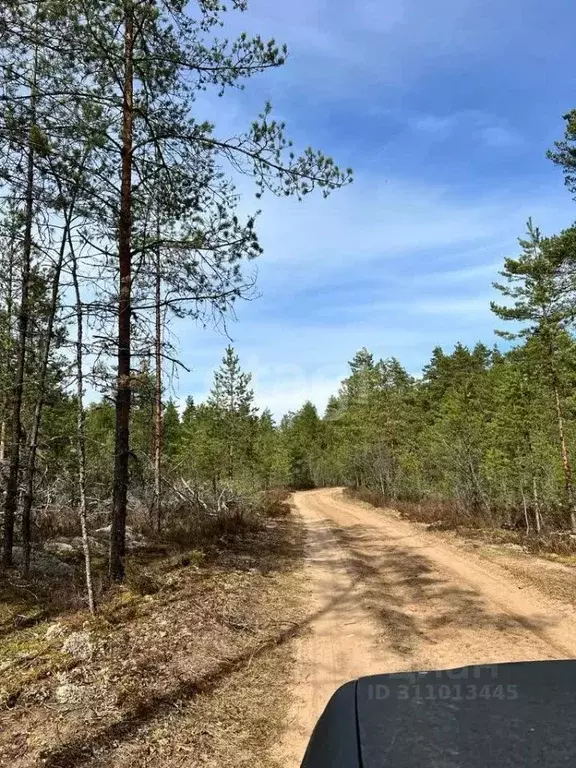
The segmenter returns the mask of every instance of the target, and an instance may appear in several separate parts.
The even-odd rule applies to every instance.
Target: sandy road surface
[[[457,667],[463,665],[507,661],[564,658],[576,658],[576,611],[573,605],[557,600],[492,560],[389,514],[352,503],[336,489],[295,494],[295,505],[307,525],[309,545],[306,578],[309,630],[296,640],[296,659],[291,716],[278,752],[286,768],[299,767],[309,735],[326,702],[339,685],[355,677],[381,672]],[[566,578],[574,578],[574,569],[566,569]],[[535,569],[543,561],[534,560]]]

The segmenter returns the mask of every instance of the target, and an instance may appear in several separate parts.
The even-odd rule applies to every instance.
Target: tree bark
[[[521,493],[526,530],[526,534],[530,532],[530,524],[528,512],[528,508],[523,484],[520,488]]]
[[[86,468],[85,413],[83,401],[84,392],[83,385],[83,312],[77,270],[76,256],[71,241],[70,246],[72,257],[72,275],[75,293],[76,305],[77,338],[76,343],[77,391],[77,430],[76,434],[78,475],[79,509],[79,515],[85,566],[85,573],[88,604],[90,612],[94,614],[96,610],[92,578],[91,557],[87,523]]]
[[[133,85],[134,9],[132,0],[127,0],[124,4],[124,87],[122,120],[121,185],[118,237],[119,275],[118,334],[118,358],[115,429],[115,454],[113,500],[111,526],[109,573],[112,581],[121,582],[124,578],[125,540],[129,475],[129,426],[131,402],[131,342],[132,224],[133,98]]]
[[[570,526],[572,533],[576,533],[576,500],[574,490],[572,475],[572,470],[565,437],[564,418],[557,382],[555,380],[553,385],[558,427],[561,449],[562,461],[569,512]]]
[[[10,567],[13,562],[14,527],[18,498],[18,490],[20,469],[23,395],[29,323],[29,300],[31,276],[32,232],[34,209],[34,178],[35,154],[32,134],[36,123],[38,54],[37,47],[34,55],[30,103],[30,132],[28,141],[23,240],[20,307],[18,313],[18,333],[15,374],[12,394],[11,413],[11,434],[10,461],[4,508],[3,552],[2,561],[4,566]]]
[[[542,521],[541,517],[539,500],[538,493],[536,476],[533,475],[532,479],[533,491],[533,495],[535,518],[535,526],[537,534],[540,534],[542,525]]]
[[[561,399],[557,372],[554,362],[554,355],[555,351],[553,339],[548,338],[548,363],[556,413],[562,461],[569,515],[570,528],[572,533],[576,533],[576,497],[573,484],[572,469],[565,436],[564,416]]]
[[[52,338],[60,288],[60,279],[68,235],[70,216],[71,211],[65,218],[63,236],[53,277],[51,300],[45,340],[38,378],[38,396],[36,401],[28,443],[28,453],[24,488],[22,500],[22,539],[24,562],[24,571],[28,572],[30,564],[31,542],[31,514],[34,496],[34,485],[38,439],[45,399],[45,390],[47,374],[49,364]]]
[[[6,462],[7,458],[6,447],[8,416],[8,408],[10,403],[8,383],[12,369],[13,337],[13,328],[12,324],[13,314],[14,247],[14,237],[12,237],[6,266],[7,272],[6,311],[6,343],[3,353],[4,360],[2,374],[5,388],[2,397],[2,420],[0,426],[0,485],[4,486],[6,478]]]
[[[161,305],[161,290],[162,286],[161,275],[161,260],[160,245],[156,252],[155,297],[155,401],[154,438],[154,475],[153,508],[157,531],[161,533],[162,517],[161,480],[161,461],[163,442],[162,397],[162,328]],[[158,242],[160,241],[160,232],[156,231]],[[159,231],[159,218],[157,226]]]
[[[3,469],[5,458],[5,451],[6,429],[6,422],[3,417],[0,427],[0,480],[3,474]]]

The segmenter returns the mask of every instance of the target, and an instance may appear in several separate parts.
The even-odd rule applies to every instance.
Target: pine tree
[[[547,156],[556,164],[562,167],[565,178],[566,185],[572,194],[576,196],[576,110],[572,110],[564,115],[565,125],[565,130],[564,139],[559,141],[555,142],[555,150],[548,151]]]
[[[173,400],[169,400],[163,412],[162,423],[163,421],[163,457],[169,466],[174,462],[178,451],[181,438],[181,422],[178,410]]]
[[[277,194],[303,196],[317,187],[325,194],[349,182],[351,173],[339,169],[329,157],[309,149],[299,156],[293,152],[283,124],[272,119],[269,104],[243,134],[225,138],[219,137],[213,123],[196,119],[195,94],[211,87],[221,94],[255,74],[283,65],[286,53],[273,42],[243,34],[233,42],[219,38],[209,45],[206,41],[223,20],[226,7],[217,1],[190,6],[178,0],[163,1],[103,0],[89,4],[78,1],[82,12],[76,33],[91,92],[85,98],[91,105],[101,107],[112,122],[104,138],[100,169],[94,180],[94,196],[99,202],[91,243],[103,255],[108,266],[118,266],[118,288],[115,300],[117,319],[116,349],[117,359],[115,470],[110,563],[110,575],[115,581],[123,578],[130,442],[130,384],[137,305],[146,309],[136,275],[140,264],[147,273],[147,254],[162,252],[163,278],[176,294],[163,300],[179,310],[189,297],[196,311],[202,301],[221,309],[239,294],[241,284],[240,261],[259,254],[253,216],[243,225],[236,214],[237,194],[225,175],[226,168],[252,177],[260,196],[265,189]],[[171,178],[159,229],[152,226],[148,212],[159,199],[153,185]],[[118,233],[116,264],[112,244],[114,231]],[[233,4],[236,10],[245,10],[245,2]],[[109,140],[113,132],[120,136],[120,143]],[[98,235],[99,221],[104,222],[103,237]]]
[[[323,437],[323,426],[314,404],[309,401],[304,404],[300,410],[284,421],[283,430],[286,436],[290,460],[291,486],[297,489],[308,489],[316,487],[316,470],[322,449]]]
[[[238,466],[244,465],[247,457],[252,453],[255,433],[255,422],[256,410],[254,404],[254,393],[250,386],[252,376],[242,371],[239,358],[230,345],[226,350],[221,367],[214,373],[214,383],[207,403],[217,413],[222,442],[225,444],[226,462],[225,474],[229,480],[234,480]]]
[[[256,425],[256,431],[253,460],[254,474],[258,480],[261,487],[267,490],[274,487],[285,486],[289,484],[289,457],[280,433],[275,424],[271,412],[266,408],[260,416]]]
[[[38,89],[40,61],[38,36],[34,34],[30,41],[30,58],[25,59],[22,81],[26,84],[26,109],[21,115],[27,137],[25,160],[20,179],[13,173],[10,180],[23,187],[23,198],[21,248],[20,297],[18,313],[14,379],[12,386],[10,463],[5,496],[4,513],[3,565],[11,566],[14,536],[14,526],[18,497],[18,486],[21,460],[22,414],[30,313],[31,315],[30,298],[33,252],[33,232],[36,196],[35,184],[36,178],[36,158],[38,147]],[[38,13],[37,4],[25,4],[24,12],[28,11],[32,18],[31,24],[35,33],[37,25],[36,18]],[[16,67],[16,60],[22,46],[16,42],[15,46],[16,56],[11,63]],[[4,119],[6,125],[13,117],[7,114]]]
[[[576,495],[572,474],[572,466],[566,439],[563,385],[560,374],[561,337],[573,316],[570,289],[563,281],[563,268],[571,253],[573,234],[571,230],[552,241],[543,238],[537,228],[528,221],[528,239],[519,241],[524,251],[518,259],[506,259],[503,274],[507,281],[507,285],[495,284],[502,295],[513,300],[513,306],[505,306],[492,303],[492,311],[503,320],[519,322],[522,327],[516,332],[502,334],[509,338],[522,338],[533,339],[540,353],[541,366],[549,385],[556,412],[559,443],[562,460],[571,530],[576,533]],[[569,246],[567,252],[562,245]]]
[[[52,214],[62,215],[63,201],[56,180],[60,178],[55,166],[63,166],[68,155],[66,138],[74,133],[71,127],[76,121],[75,105],[64,98],[75,78],[75,70],[69,66],[74,59],[66,42],[70,34],[73,12],[57,0],[18,2],[8,0],[1,8],[2,45],[0,49],[4,75],[4,87],[0,118],[0,141],[3,152],[2,180],[12,199],[19,201],[18,224],[13,231],[19,276],[17,318],[18,331],[13,341],[14,359],[13,380],[9,388],[11,433],[9,466],[4,507],[4,564],[11,565],[15,518],[18,501],[18,487],[23,460],[24,416],[29,355],[34,352],[35,320],[39,313],[34,303],[34,291],[50,259],[51,228],[46,223]],[[49,364],[52,333],[59,292],[59,280],[67,244],[64,232],[52,272],[53,284],[50,314],[39,368],[34,369],[38,376],[34,416],[30,425],[23,498],[22,527],[25,568],[30,558],[31,515],[38,440],[45,401],[45,381]]]

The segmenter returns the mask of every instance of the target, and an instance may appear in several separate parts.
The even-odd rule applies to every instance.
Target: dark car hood
[[[576,766],[576,661],[544,661],[473,666],[450,670],[388,674],[358,679],[340,688],[330,701],[313,734],[301,768],[423,768],[500,768],[510,766]]]

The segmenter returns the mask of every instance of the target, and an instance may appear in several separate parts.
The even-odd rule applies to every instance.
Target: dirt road
[[[508,661],[565,658],[576,658],[576,611],[574,605],[551,596],[546,589],[537,587],[531,578],[523,578],[497,561],[398,518],[394,513],[387,513],[350,502],[336,489],[296,494],[294,502],[308,529],[307,590],[310,620],[309,631],[296,640],[296,670],[293,682],[293,702],[287,730],[278,750],[286,768],[299,767],[311,730],[332,693],[345,681],[371,673],[456,667],[461,665]],[[575,569],[534,559],[529,562],[533,570],[553,571],[552,580],[576,583]]]

